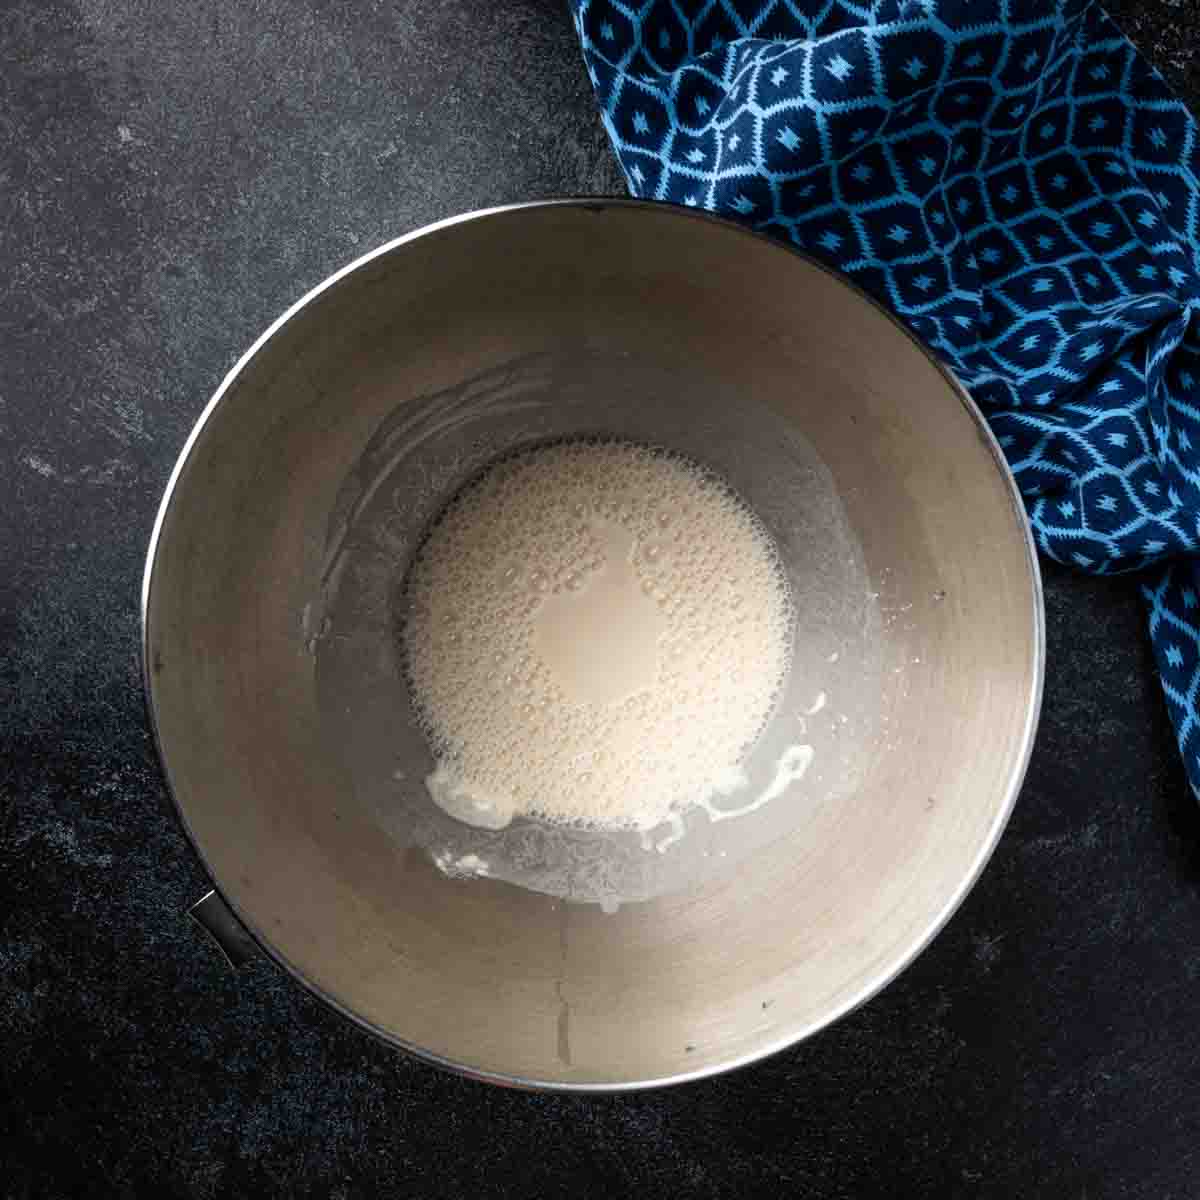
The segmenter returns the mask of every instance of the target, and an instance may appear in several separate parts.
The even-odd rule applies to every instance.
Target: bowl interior
[[[449,223],[371,255],[297,306],[236,368],[193,435],[165,501],[146,576],[146,657],[152,709],[173,794],[197,848],[238,915],[289,969],[349,1015],[396,1042],[478,1074],[555,1086],[627,1086],[680,1078],[747,1061],[819,1028],[881,986],[913,957],[963,896],[998,837],[1025,767],[1041,680],[1041,617],[1035,564],[1013,489],[979,417],[936,364],[885,314],[823,268],[731,226],[658,206],[607,202],[534,205]],[[783,718],[803,720],[813,768],[757,813],[691,834],[666,852],[629,850],[615,914],[547,872],[532,887],[439,870],[439,855],[474,852],[478,834],[430,817],[420,789],[423,747],[413,735],[397,656],[393,596],[421,529],[445,494],[494,453],[529,439],[603,432],[667,444],[721,471],[759,512],[782,547],[798,603],[797,657]]]

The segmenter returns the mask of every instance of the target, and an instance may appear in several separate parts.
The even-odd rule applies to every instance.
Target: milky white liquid
[[[717,479],[681,457],[622,442],[573,442],[541,447],[501,461],[455,499],[430,532],[408,575],[404,646],[413,700],[439,764],[426,783],[435,802],[453,816],[486,828],[504,828],[517,814],[593,828],[646,830],[738,787],[742,762],[771,715],[791,657],[793,615],[788,586],[769,535],[746,506]]]

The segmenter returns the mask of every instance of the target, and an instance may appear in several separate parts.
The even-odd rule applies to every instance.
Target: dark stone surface
[[[681,1195],[1192,1197],[1200,1193],[1200,820],[1176,758],[1132,581],[1090,581],[1048,568],[1049,660],[1045,714],[1028,783],[1000,850],[961,912],[915,966],[875,1001],[808,1044],[732,1076],[662,1093],[606,1100],[542,1097],[501,1091],[443,1075],[376,1045],[262,963],[233,978],[181,914],[207,885],[167,807],[142,708],[137,661],[137,591],[155,504],[189,427],[222,374],[270,318],[335,267],[381,240],[443,215],[516,198],[620,189],[568,24],[557,0],[195,0],[9,0],[0,9],[0,677],[0,1193],[7,1197],[485,1195]],[[1194,3],[1120,4],[1115,14],[1173,83],[1200,100]]]

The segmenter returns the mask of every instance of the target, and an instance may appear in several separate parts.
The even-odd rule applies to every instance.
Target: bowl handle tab
[[[215,890],[211,890],[189,909],[189,915],[209,936],[232,968],[238,969],[259,956],[259,949],[252,937]]]

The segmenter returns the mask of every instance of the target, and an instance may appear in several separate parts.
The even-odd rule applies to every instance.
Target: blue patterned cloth
[[[1097,574],[1144,570],[1152,642],[1189,779],[1200,795],[1200,582],[1195,555],[1200,539],[1200,266],[1200,156],[1194,119],[1097,5],[1083,0],[653,0],[571,0],[587,67],[631,193],[717,212],[778,237],[837,267],[900,315],[954,370],[987,415],[1023,492],[1038,546],[1049,557]]]

